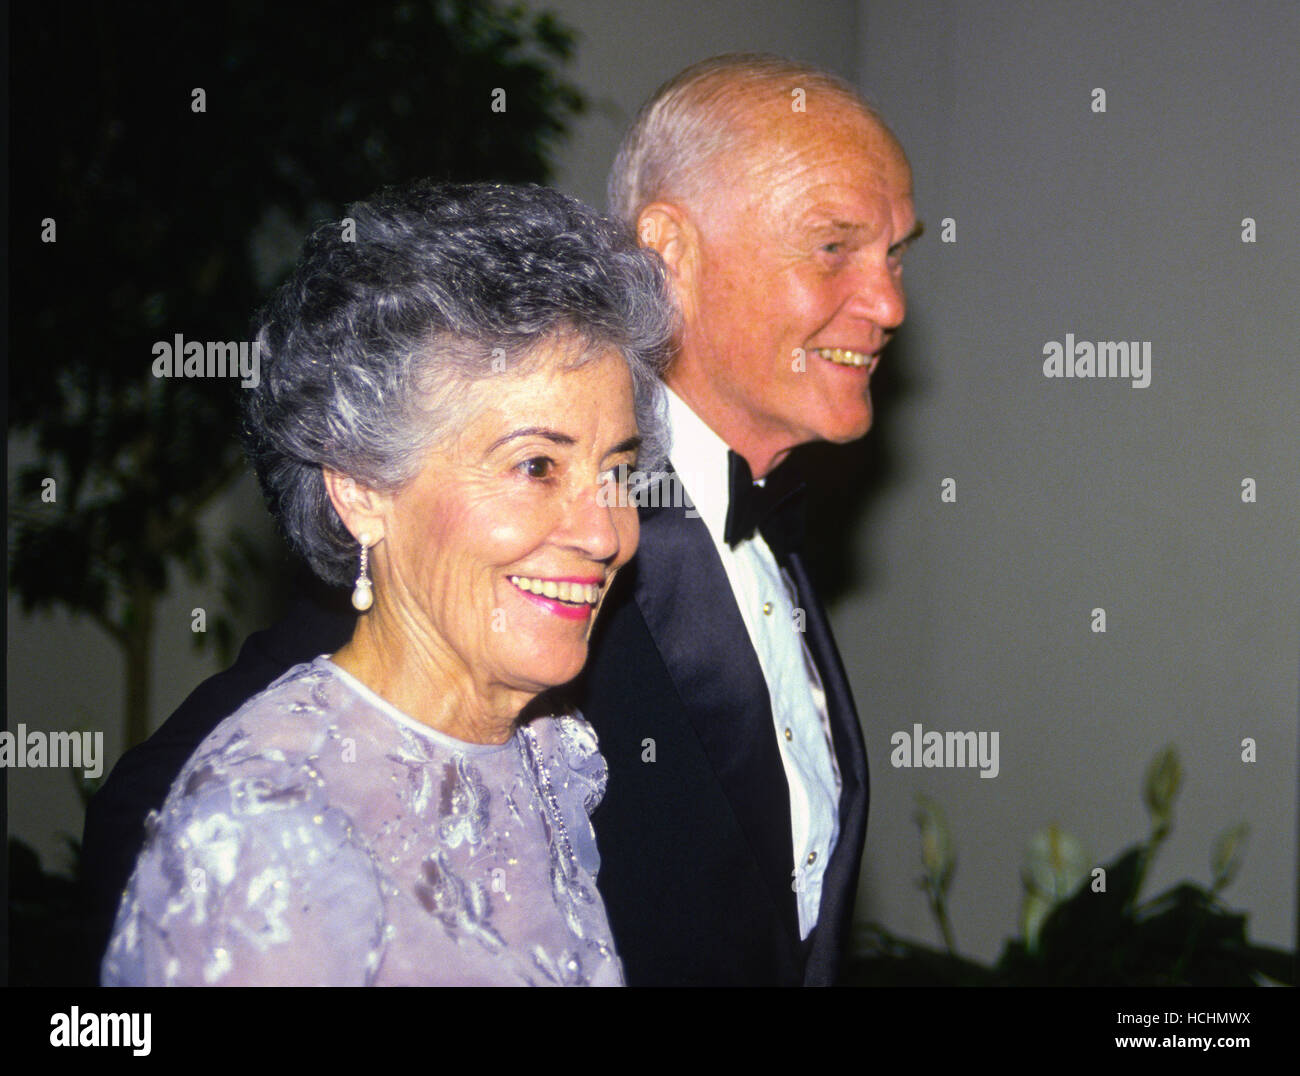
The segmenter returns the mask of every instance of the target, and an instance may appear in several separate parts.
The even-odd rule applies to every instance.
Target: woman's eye
[[[555,465],[553,460],[547,457],[535,457],[523,461],[515,468],[527,477],[538,480],[543,480],[552,477]]]

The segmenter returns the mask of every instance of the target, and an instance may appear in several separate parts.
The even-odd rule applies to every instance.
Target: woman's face
[[[536,692],[570,681],[584,666],[591,620],[614,572],[634,554],[638,538],[638,514],[614,488],[619,464],[635,465],[637,437],[631,376],[624,360],[613,350],[578,367],[566,367],[569,353],[555,343],[533,372],[493,374],[470,389],[471,420],[459,433],[433,449],[418,475],[391,499],[386,511],[384,540],[371,552],[377,605],[385,603],[384,616],[433,662],[463,663],[480,692]]]

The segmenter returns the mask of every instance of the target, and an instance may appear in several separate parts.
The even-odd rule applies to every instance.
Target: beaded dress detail
[[[595,882],[599,861],[589,815],[604,793],[607,771],[592,728],[577,716],[533,719],[502,746],[464,743],[412,720],[323,656],[291,670],[217,727],[186,763],[160,812],[149,815],[147,841],[122,900],[101,975],[104,985],[623,985],[622,970]]]

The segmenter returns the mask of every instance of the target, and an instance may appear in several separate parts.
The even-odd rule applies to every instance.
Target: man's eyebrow
[[[921,236],[924,232],[924,223],[918,219],[908,235],[894,245],[894,249],[909,245]]]
[[[830,220],[821,222],[812,226],[809,231],[814,235],[831,233],[844,234],[859,234],[875,230],[869,224],[837,220]],[[906,246],[918,239],[924,233],[924,224],[919,219],[914,225],[911,231],[905,237],[894,244],[890,249],[898,249]]]
[[[858,233],[868,231],[871,226],[865,223],[837,220],[823,220],[811,226],[810,231],[817,232]]]
[[[499,438],[488,447],[486,454],[490,454],[500,447],[514,440],[529,437],[540,437],[558,445],[571,446],[577,443],[576,439],[571,435],[552,429],[544,427],[528,427],[518,429]]]

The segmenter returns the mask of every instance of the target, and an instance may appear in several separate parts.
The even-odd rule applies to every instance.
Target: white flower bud
[[[1213,889],[1217,891],[1227,887],[1235,878],[1241,867],[1249,834],[1249,824],[1241,822],[1220,834],[1214,843],[1211,856],[1211,866],[1213,874]]]
[[[950,834],[942,811],[937,802],[922,794],[917,795],[918,810],[915,819],[921,831],[921,855],[927,883],[934,891],[945,892],[950,882],[955,864],[955,855]]]
[[[1027,890],[1055,904],[1071,896],[1090,873],[1091,862],[1082,844],[1073,836],[1053,825],[1035,835],[1028,844],[1023,877]]]
[[[1074,894],[1090,873],[1091,861],[1082,844],[1074,837],[1054,825],[1035,835],[1028,844],[1022,876],[1025,888],[1021,919],[1022,932],[1030,952],[1036,951],[1041,927],[1055,906]]]
[[[1177,795],[1181,784],[1181,768],[1176,748],[1170,745],[1156,755],[1148,766],[1144,782],[1144,800],[1158,826],[1167,826],[1171,818],[1173,802]]]

